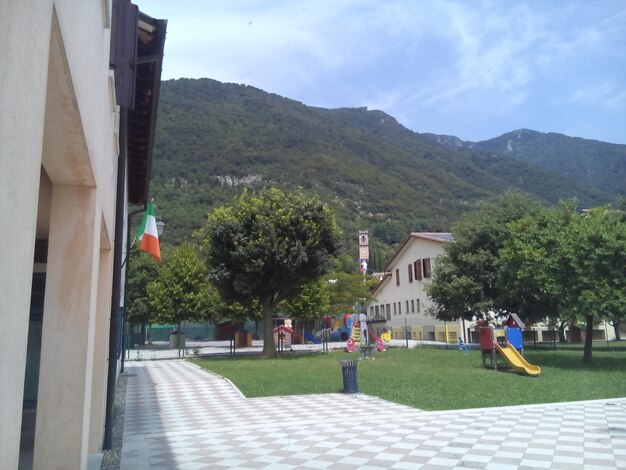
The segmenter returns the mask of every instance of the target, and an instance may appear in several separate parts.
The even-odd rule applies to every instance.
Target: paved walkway
[[[626,469],[626,399],[436,412],[425,412],[364,395],[335,394],[247,399],[228,381],[180,360],[127,362],[127,394],[121,468],[125,470],[158,469],[194,470],[231,468],[244,469],[452,469]]]

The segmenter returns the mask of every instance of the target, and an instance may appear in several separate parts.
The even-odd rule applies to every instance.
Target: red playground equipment
[[[495,329],[491,326],[478,326],[480,344],[483,366],[487,368],[486,359],[490,358],[492,367],[496,370],[498,369],[497,358],[496,353],[499,353],[512,368],[518,373],[530,376],[538,376],[541,372],[541,368],[535,365],[529,364],[523,356],[523,345],[521,327],[523,324],[517,315],[513,314],[503,323],[507,326],[503,329]]]

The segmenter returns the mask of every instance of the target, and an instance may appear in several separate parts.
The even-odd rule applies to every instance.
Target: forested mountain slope
[[[481,150],[493,155],[500,155],[538,166],[588,186],[615,194],[626,195],[626,145],[616,144],[568,136],[556,133],[543,133],[526,129],[519,129],[488,140],[477,142],[462,141],[455,136],[440,136],[428,134],[429,138],[451,149],[470,149]]]
[[[494,153],[504,154],[523,162],[531,163],[561,174],[574,180],[595,188],[614,193],[626,195],[626,145],[620,145],[568,136],[556,133],[543,133],[522,129],[508,133],[496,138],[477,143],[476,148]]]
[[[314,108],[249,86],[223,83],[208,79],[180,79],[162,82],[151,190],[159,213],[167,222],[166,240],[177,244],[200,225],[211,208],[228,201],[245,186],[275,185],[285,189],[301,186],[319,195],[334,207],[344,235],[347,253],[356,254],[356,234],[359,229],[369,229],[374,246],[385,254],[411,230],[445,230],[479,200],[513,188],[528,192],[551,204],[562,198],[576,197],[587,206],[608,202],[612,196],[531,164],[474,148],[451,148],[428,135],[411,132],[385,113],[364,108],[344,109]]]

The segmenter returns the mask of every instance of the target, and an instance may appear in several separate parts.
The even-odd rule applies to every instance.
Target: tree
[[[348,312],[352,312],[356,303],[364,304],[373,298],[370,294],[378,283],[377,279],[371,276],[364,276],[359,273],[331,272],[323,276],[305,284],[296,297],[285,301],[280,304],[291,316],[301,320],[310,320],[318,318],[325,314],[342,315]]]
[[[328,293],[329,305],[327,314],[342,315],[351,311],[357,302],[363,305],[368,301],[373,300],[372,293],[379,281],[372,276],[364,276],[359,273],[342,273],[334,272],[325,276],[326,281],[325,286]]]
[[[295,297],[304,285],[322,275],[328,267],[338,247],[339,234],[332,211],[316,197],[308,197],[300,190],[287,194],[276,188],[270,188],[256,194],[246,191],[235,199],[233,204],[217,208],[209,214],[206,225],[198,234],[201,238],[209,272],[209,277],[226,300],[248,302],[254,298],[260,303],[264,322],[264,341],[263,356],[276,357],[273,339],[273,309],[283,300]]]
[[[444,247],[444,254],[438,258],[433,274],[433,280],[426,288],[428,295],[435,301],[435,306],[431,314],[439,319],[448,321],[461,318],[470,320],[475,316],[482,317],[486,312],[506,310],[497,281],[500,269],[498,252],[510,235],[508,224],[528,214],[538,212],[541,207],[540,203],[530,196],[517,192],[507,192],[497,197],[486,201],[481,204],[478,211],[467,215],[453,229],[454,242],[446,243]]]
[[[509,288],[524,293],[524,297],[540,305],[549,305],[557,310],[562,319],[574,319],[584,323],[586,332],[583,362],[592,362],[593,323],[602,320],[620,321],[626,311],[626,274],[623,269],[626,264],[626,224],[623,213],[605,208],[596,209],[582,214],[577,213],[573,203],[564,203],[559,210],[548,211],[539,217],[523,219],[511,226],[511,238],[502,251],[502,264],[508,274]]]
[[[550,324],[558,325],[560,341],[565,341],[564,328],[574,317],[565,309],[560,283],[560,277],[565,267],[560,264],[556,255],[562,240],[563,228],[568,226],[573,216],[573,202],[562,202],[560,211],[546,208],[539,213],[527,216],[509,225],[511,234],[500,251],[500,272],[498,284],[504,298],[511,309],[523,316],[526,321],[539,322],[548,319]]]
[[[128,259],[128,271],[127,294],[128,298],[126,316],[126,320],[131,323],[152,323],[153,311],[149,299],[147,290],[148,284],[158,278],[159,266],[151,256],[146,253],[139,251],[137,247],[132,247]]]
[[[323,277],[319,277],[303,285],[296,296],[284,300],[280,304],[280,309],[288,313],[290,316],[303,321],[319,318],[328,311],[329,301],[328,290],[326,286],[326,282]]]
[[[192,320],[200,321],[208,318],[219,301],[217,291],[209,284],[206,266],[198,256],[193,245],[186,242],[175,248],[163,263],[157,278],[146,287],[150,304],[155,313],[154,319],[159,322],[177,324],[179,332],[182,321]]]

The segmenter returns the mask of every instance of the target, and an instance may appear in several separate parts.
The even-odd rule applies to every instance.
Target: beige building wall
[[[23,1],[0,2],[0,29],[4,38],[0,51],[0,152],[0,217],[1,223],[0,264],[0,295],[3,300],[0,309],[0,321],[12,330],[4,335],[0,347],[1,356],[0,379],[2,398],[0,405],[0,468],[17,468],[19,449],[24,377],[28,331],[30,296],[32,279],[43,131],[51,9],[51,2]],[[45,8],[38,8],[38,2]]]
[[[416,280],[414,266],[415,261],[426,259],[430,260],[431,271],[435,269],[436,260],[443,252],[444,241],[423,237],[419,234],[412,234],[399,250],[385,270],[387,274],[373,294],[376,300],[368,304],[368,314],[371,319],[377,314],[387,319],[385,327],[391,330],[394,339],[406,339],[408,329],[408,339],[425,340],[441,340],[446,337],[440,333],[447,327],[449,333],[448,338],[457,341],[458,335],[462,336],[462,330],[459,322],[450,322],[446,325],[427,314],[428,310],[434,304],[425,291],[425,286],[432,280],[426,276]]]
[[[11,329],[0,341],[2,398],[0,405],[0,468],[18,468],[20,435],[35,239],[48,240],[47,272],[33,466],[40,469],[85,468],[88,448],[95,452],[101,442],[102,415],[92,420],[104,410],[102,389],[96,393],[92,387],[106,385],[106,355],[110,309],[110,282],[102,281],[101,276],[111,277],[110,251],[113,244],[117,147],[117,114],[109,64],[111,2],[104,0],[10,0],[0,2],[0,29],[4,38],[0,51],[0,154],[0,215],[3,222],[0,249],[0,294],[4,302],[0,313],[3,327]],[[49,180],[50,190],[40,202],[40,180]]]

